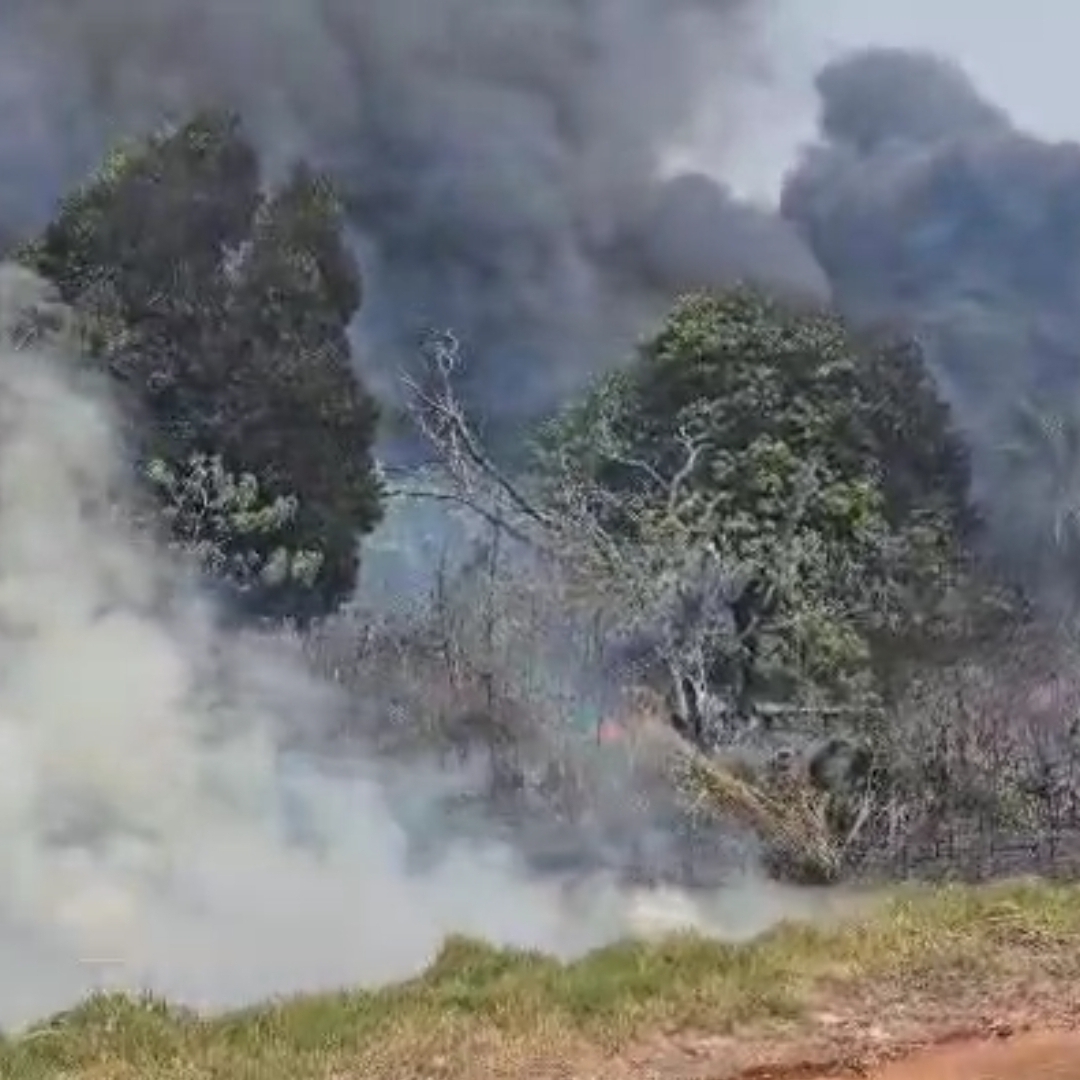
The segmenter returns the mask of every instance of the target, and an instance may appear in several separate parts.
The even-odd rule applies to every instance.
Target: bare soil
[[[891,1066],[878,1073],[879,1080],[1072,1080],[1080,1075],[1080,1036],[1075,1033],[1026,1036],[1005,1044],[964,1045],[930,1053]]]
[[[855,1000],[822,1001],[823,1008],[804,1023],[763,1033],[755,1038],[703,1039],[688,1035],[667,1037],[630,1055],[625,1076],[653,1080],[837,1080],[858,1076],[872,1080],[1080,1080],[1080,983],[1049,978],[1023,981],[991,991],[941,985],[920,992],[910,987],[890,987]]]

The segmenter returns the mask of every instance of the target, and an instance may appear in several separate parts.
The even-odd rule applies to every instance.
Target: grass
[[[902,892],[852,923],[830,927],[787,924],[748,945],[729,946],[686,935],[651,944],[626,942],[565,965],[540,955],[499,950],[470,940],[451,939],[422,978],[384,990],[297,998],[214,1018],[202,1018],[157,1002],[101,996],[24,1035],[0,1042],[0,1077],[12,1080],[217,1080],[347,1080],[560,1075],[559,1062],[602,1061],[651,1033],[685,1030],[719,1035],[798,1019],[823,986],[855,990],[863,983],[899,980],[923,987],[950,973],[987,980],[1050,967],[1075,973],[1080,955],[1080,887],[1029,883],[981,889],[951,888]]]

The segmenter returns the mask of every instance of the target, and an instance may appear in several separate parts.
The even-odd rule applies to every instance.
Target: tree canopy
[[[205,112],[174,130],[116,148],[96,175],[63,202],[53,223],[20,253],[24,262],[54,284],[81,316],[88,352],[110,372],[131,412],[133,438],[144,462],[156,469],[151,488],[168,501],[176,494],[176,478],[211,458],[222,476],[249,477],[269,506],[286,499],[291,510],[270,530],[216,531],[217,565],[232,567],[277,559],[281,550],[319,554],[315,576],[274,575],[243,592],[255,612],[306,616],[331,609],[355,585],[358,538],[380,520],[380,489],[371,454],[379,410],[354,371],[347,330],[362,301],[359,271],[344,239],[341,213],[328,181],[300,162],[277,190],[264,191],[257,154],[231,113]],[[170,521],[191,521],[183,512]]]
[[[678,622],[696,619],[705,638],[703,682],[723,687],[741,713],[763,700],[860,703],[881,689],[881,670],[906,643],[927,635],[943,619],[960,580],[968,540],[976,524],[968,503],[968,466],[964,448],[912,343],[859,338],[833,313],[786,306],[751,289],[692,296],[682,300],[632,364],[603,380],[550,426],[540,442],[547,497],[567,515],[584,506],[603,531],[623,543],[658,552],[646,576],[653,582],[677,559]]]

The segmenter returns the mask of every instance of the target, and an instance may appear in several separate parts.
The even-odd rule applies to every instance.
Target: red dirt
[[[712,1080],[803,1080],[849,1080],[854,1077],[870,1080],[1080,1080],[1080,1032],[1027,1033],[1008,1039],[969,1038],[914,1053],[876,1067],[855,1059],[831,1067],[806,1063],[754,1068],[735,1074],[702,1072]]]
[[[889,1066],[869,1075],[875,1080],[1080,1080],[1080,1033],[1058,1033],[1043,1035],[1029,1035],[1005,1042],[982,1042],[961,1044],[928,1052]],[[830,1076],[819,1080],[834,1080]]]
[[[839,1080],[858,1076],[867,1080],[1080,1080],[1080,979],[1020,980],[992,991],[968,986],[937,987],[937,993],[918,993],[899,985],[876,987],[854,998],[839,996],[805,1022],[756,1036],[708,1037],[672,1034],[641,1048],[623,1062],[628,1076],[662,1080]]]

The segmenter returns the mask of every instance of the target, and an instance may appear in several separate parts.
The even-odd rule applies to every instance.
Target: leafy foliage
[[[588,500],[591,515],[619,542],[656,553],[648,578],[658,582],[675,563],[682,612],[695,608],[711,635],[708,682],[730,689],[742,713],[762,701],[867,703],[880,688],[876,662],[941,620],[961,570],[964,545],[975,524],[967,503],[967,459],[915,351],[910,345],[859,341],[834,314],[788,308],[749,289],[718,296],[692,296],[681,302],[631,367],[602,381],[589,396],[549,426],[540,443],[548,499],[568,513],[570,501]],[[713,604],[701,618],[710,573]]]
[[[79,310],[89,351],[113,375],[132,408],[134,436],[145,458],[182,474],[200,454],[220,459],[223,473],[251,474],[267,500],[297,497],[297,508],[278,530],[285,549],[320,550],[324,556],[298,615],[332,608],[355,582],[357,535],[372,529],[380,514],[380,490],[370,453],[379,412],[353,371],[347,329],[362,300],[359,272],[343,240],[340,211],[328,183],[301,163],[277,192],[262,191],[257,157],[233,114],[199,114],[184,127],[115,150],[96,176],[64,202],[51,226],[21,253],[23,261],[57,285],[64,300]],[[267,593],[265,610],[279,611]]]
[[[195,455],[178,470],[158,458],[149,463],[146,474],[162,505],[162,516],[175,543],[195,557],[200,566],[212,576],[228,583],[243,598],[256,590],[282,593],[312,588],[324,558],[320,550],[291,550],[287,545],[287,531],[299,512],[298,500],[292,496],[265,497],[254,474],[246,473],[238,477],[227,471],[220,456]]]

